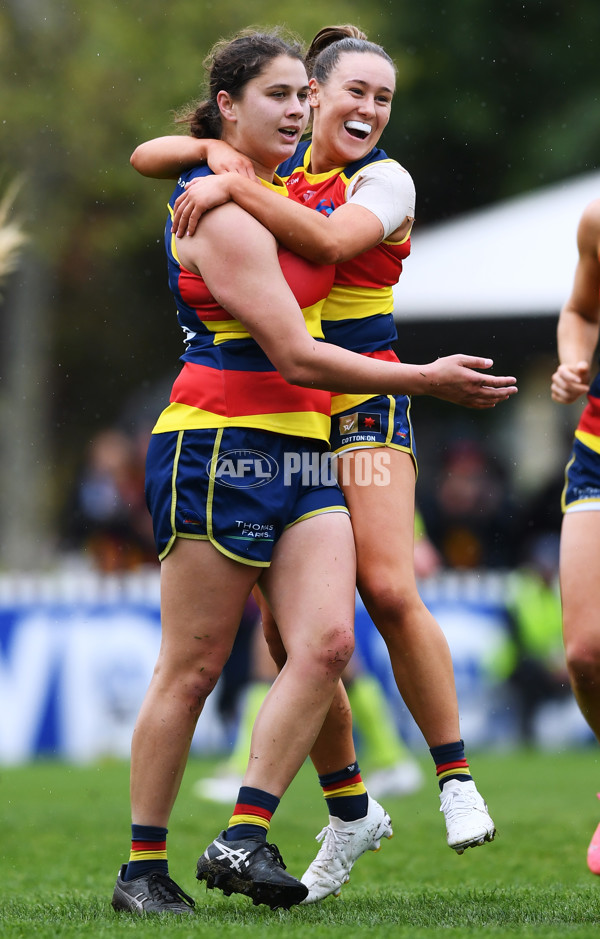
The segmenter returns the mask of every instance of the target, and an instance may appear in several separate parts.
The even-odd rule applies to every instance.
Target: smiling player
[[[389,120],[396,76],[392,60],[381,47],[368,41],[354,26],[324,28],[309,49],[310,101],[313,113],[312,141],[304,141],[279,169],[291,198],[284,199],[256,185],[250,167],[236,155],[224,153],[222,141],[216,142],[214,154],[191,138],[165,138],[142,145],[133,155],[132,164],[145,175],[164,177],[207,156],[215,172],[231,169],[188,188],[175,205],[173,231],[179,236],[192,231],[204,212],[231,199],[251,213],[275,234],[278,241],[310,260],[335,265],[334,284],[321,312],[325,340],[380,363],[399,362],[392,345],[397,339],[393,315],[393,290],[410,250],[410,235],[415,213],[415,189],[409,173],[377,147]],[[342,460],[340,479],[351,515],[358,560],[357,585],[366,607],[387,645],[398,687],[430,747],[438,777],[448,845],[458,853],[493,839],[496,828],[472,779],[460,735],[458,709],[450,651],[440,627],[423,604],[416,588],[413,553],[416,462],[409,399],[406,395],[342,394],[333,394],[330,447]],[[308,903],[339,892],[358,856],[377,845],[376,810],[363,791],[355,760],[348,706],[337,697],[311,753],[331,814],[320,853],[302,878],[309,888]],[[388,458],[389,485],[365,485],[364,462],[383,450]],[[273,656],[282,667],[286,657],[267,609],[263,613]],[[466,396],[454,395],[454,403],[471,405]],[[493,401],[506,400],[515,388]]]

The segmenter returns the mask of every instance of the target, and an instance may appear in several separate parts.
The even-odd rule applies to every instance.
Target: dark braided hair
[[[176,123],[188,124],[190,135],[199,138],[220,138],[222,130],[221,115],[217,101],[218,91],[227,91],[235,101],[242,96],[246,84],[260,75],[273,60],[280,56],[286,56],[304,61],[302,44],[294,39],[284,39],[278,30],[260,32],[250,29],[237,34],[233,39],[217,41],[202,63],[207,73],[207,98],[176,116]]]

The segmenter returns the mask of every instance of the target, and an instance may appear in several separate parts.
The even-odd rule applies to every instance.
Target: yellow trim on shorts
[[[207,535],[210,542],[221,554],[239,563],[245,564],[247,566],[265,568],[270,566],[270,561],[258,561],[240,556],[229,550],[219,543],[213,531],[212,511],[215,480],[213,475],[209,473],[209,485],[207,497]],[[223,428],[219,428],[215,437],[211,461],[216,459],[220,450],[220,446],[223,434]]]
[[[575,459],[575,455],[573,455],[567,464],[565,468],[564,476],[564,480],[565,480],[563,489],[561,493],[561,509],[563,514],[565,514],[567,510],[566,499],[566,495],[568,487],[568,474],[569,470],[573,463]]]
[[[339,512],[350,516],[349,509],[343,505],[333,505],[308,512],[289,523],[284,527],[284,531],[292,527],[298,523],[305,520],[319,515],[328,514]]]
[[[583,499],[570,502],[563,511],[564,514],[575,514],[587,511],[600,511],[600,498],[590,498],[588,499]]]
[[[568,473],[570,468],[576,460],[576,456],[574,454],[566,465],[565,472],[565,483],[561,495],[561,508],[563,515],[587,511],[600,511],[600,498],[587,498],[575,500],[566,504],[566,496],[569,482],[568,477]],[[575,436],[586,446],[591,449],[585,439],[581,438],[591,436],[598,442],[599,438],[576,430]],[[600,452],[599,450],[594,452]]]
[[[176,479],[184,432],[180,431],[178,435],[176,450],[172,468],[171,491],[171,509],[170,516],[172,533],[170,538],[162,552],[158,556],[160,562],[169,554],[177,536],[176,524],[175,523],[176,517],[177,495]]]
[[[339,457],[351,452],[363,449],[390,449],[406,453],[411,457],[414,466],[415,474],[415,481],[418,477],[419,469],[416,455],[413,449],[407,446],[393,443],[375,442],[358,442],[337,449],[332,451],[334,456]]]
[[[236,555],[219,544],[212,531],[212,493],[214,489],[214,479],[210,477],[209,489],[207,501],[207,534],[196,534],[185,532],[179,532],[176,527],[177,488],[176,483],[178,464],[185,431],[179,430],[178,435],[177,446],[173,463],[171,495],[171,524],[172,534],[165,548],[158,556],[161,562],[169,553],[177,538],[185,540],[209,541],[220,553],[237,562],[254,567],[268,567],[271,562],[257,561]],[[219,429],[215,441],[213,449],[213,459],[222,438],[223,429]]]

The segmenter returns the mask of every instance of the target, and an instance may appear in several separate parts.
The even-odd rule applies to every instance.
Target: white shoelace
[[[477,799],[475,793],[471,791],[462,792],[456,789],[444,793],[440,809],[451,820],[463,814],[468,813],[476,806]]]
[[[317,835],[315,841],[323,842],[316,858],[315,861],[324,860],[330,861],[335,860],[343,847],[348,843],[350,833],[338,831],[328,825]]]

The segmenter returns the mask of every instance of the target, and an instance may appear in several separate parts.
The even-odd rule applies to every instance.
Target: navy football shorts
[[[287,527],[309,517],[334,511],[348,514],[343,495],[333,474],[325,442],[249,429],[235,428],[189,430],[152,434],[146,461],[146,499],[152,518],[158,554],[161,560],[167,555],[176,538],[208,540],[222,553],[236,561],[260,567],[269,566],[275,543]]]
[[[581,511],[600,510],[600,454],[582,443],[579,439],[575,438],[571,455],[565,471],[565,485],[562,495],[562,509],[564,513]]]

